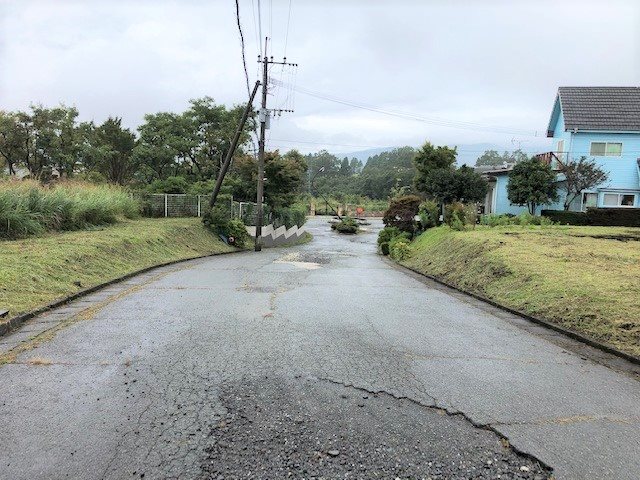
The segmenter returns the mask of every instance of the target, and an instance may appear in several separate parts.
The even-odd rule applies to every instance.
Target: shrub
[[[347,234],[353,234],[357,233],[358,229],[358,225],[356,221],[349,217],[343,217],[341,221],[336,223],[332,224],[331,228],[334,229],[340,233]]]
[[[590,225],[599,226],[615,226],[636,227],[640,227],[640,209],[630,208],[588,208],[586,214]]]
[[[525,212],[517,216],[510,214],[505,214],[497,215],[495,214],[483,215],[480,220],[480,224],[492,227],[515,225],[519,225],[523,226],[534,225],[548,226],[553,224],[555,222],[550,218],[539,216],[534,216],[527,212]]]
[[[392,238],[399,235],[402,232],[396,227],[385,227],[379,232],[377,241],[378,245],[390,242]]]
[[[278,209],[273,211],[273,224],[274,228],[278,228],[279,226],[284,225],[288,229],[294,226],[302,227],[306,221],[306,207],[303,205],[296,205],[291,207]]]
[[[541,213],[542,216],[556,223],[567,225],[588,225],[589,220],[586,213],[582,212],[576,212],[560,210],[542,210]]]
[[[410,233],[402,231],[396,227],[384,227],[379,233],[377,241],[380,250],[383,255],[389,255],[390,251],[390,243],[397,238],[401,238],[410,241],[411,237]]]
[[[247,246],[251,239],[246,229],[245,224],[241,220],[237,219],[231,219],[227,224],[227,237],[233,237],[237,246],[243,248]]]
[[[630,208],[588,208],[586,212],[575,212],[560,210],[543,210],[541,214],[558,223],[572,225],[611,226],[640,227],[640,209]]]
[[[386,226],[391,226],[396,227],[413,235],[416,229],[416,225],[415,218],[418,213],[419,206],[421,202],[420,197],[413,195],[402,196],[391,200],[389,208],[384,212],[383,221]]]
[[[475,225],[477,215],[475,205],[465,205],[458,202],[445,206],[445,215],[444,217],[445,223],[455,230],[464,230],[469,225]]]
[[[440,214],[440,209],[438,203],[429,199],[428,201],[422,202],[419,206],[418,214],[420,218],[422,229],[426,229],[434,227],[438,225]]]
[[[410,245],[410,240],[402,236],[394,237],[389,244],[389,253],[391,257],[395,260],[400,261],[404,260],[409,257],[410,250],[409,243]]]
[[[172,194],[185,194],[189,188],[189,184],[185,178],[180,176],[173,176],[163,180],[156,179],[149,185],[148,189],[149,193]]]
[[[216,234],[229,238],[233,237],[235,246],[243,248],[247,245],[251,238],[247,232],[245,224],[240,219],[231,219],[229,209],[217,205],[212,208],[208,208],[203,212],[202,219],[204,225]]]

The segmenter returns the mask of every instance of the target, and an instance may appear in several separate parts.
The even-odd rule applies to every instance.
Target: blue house
[[[546,135],[553,139],[553,151],[537,155],[540,160],[550,164],[555,169],[559,170],[562,163],[576,161],[583,157],[593,159],[610,176],[605,183],[586,191],[571,203],[570,211],[584,211],[588,207],[640,208],[640,87],[560,87],[553,108]],[[507,197],[508,176],[510,167],[487,172],[490,187],[485,204],[485,213],[508,213],[518,214],[526,211],[526,207],[511,205]],[[562,210],[567,193],[563,188],[563,176],[559,172],[558,177],[560,198],[558,202],[539,208]]]

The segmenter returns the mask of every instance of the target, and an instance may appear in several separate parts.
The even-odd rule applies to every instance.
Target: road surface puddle
[[[324,256],[317,254],[298,252],[293,252],[285,255],[274,261],[274,263],[280,263],[289,264],[302,269],[309,270],[313,270],[321,268],[321,264],[325,264],[329,262],[329,259]]]

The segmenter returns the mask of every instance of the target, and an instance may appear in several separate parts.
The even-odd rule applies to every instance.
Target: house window
[[[603,197],[603,205],[609,207],[633,207],[635,204],[635,194],[621,194],[605,193]]]
[[[618,194],[604,194],[603,201],[603,205],[606,206],[618,206]]]
[[[595,156],[622,156],[622,142],[591,142],[590,155]]]
[[[623,206],[634,206],[635,202],[635,195],[629,194],[630,195],[624,194],[626,195],[621,195],[621,200],[620,205]]]
[[[596,207],[597,205],[598,194],[596,193],[584,192],[586,193],[583,193],[582,203],[582,207],[583,211],[590,207]]]

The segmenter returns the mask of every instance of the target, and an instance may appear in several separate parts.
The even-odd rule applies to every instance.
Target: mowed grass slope
[[[543,318],[640,357],[640,229],[616,227],[513,227],[478,227],[472,231],[459,232],[443,227],[427,231],[412,243],[410,257],[401,263],[464,289],[484,296],[506,306]]]
[[[141,269],[170,261],[236,250],[224,243],[204,227],[198,218],[183,219],[153,219],[125,220],[115,225],[87,230],[53,234],[20,240],[0,241],[0,309],[10,309],[10,316],[32,310],[85,288],[93,286]]]

